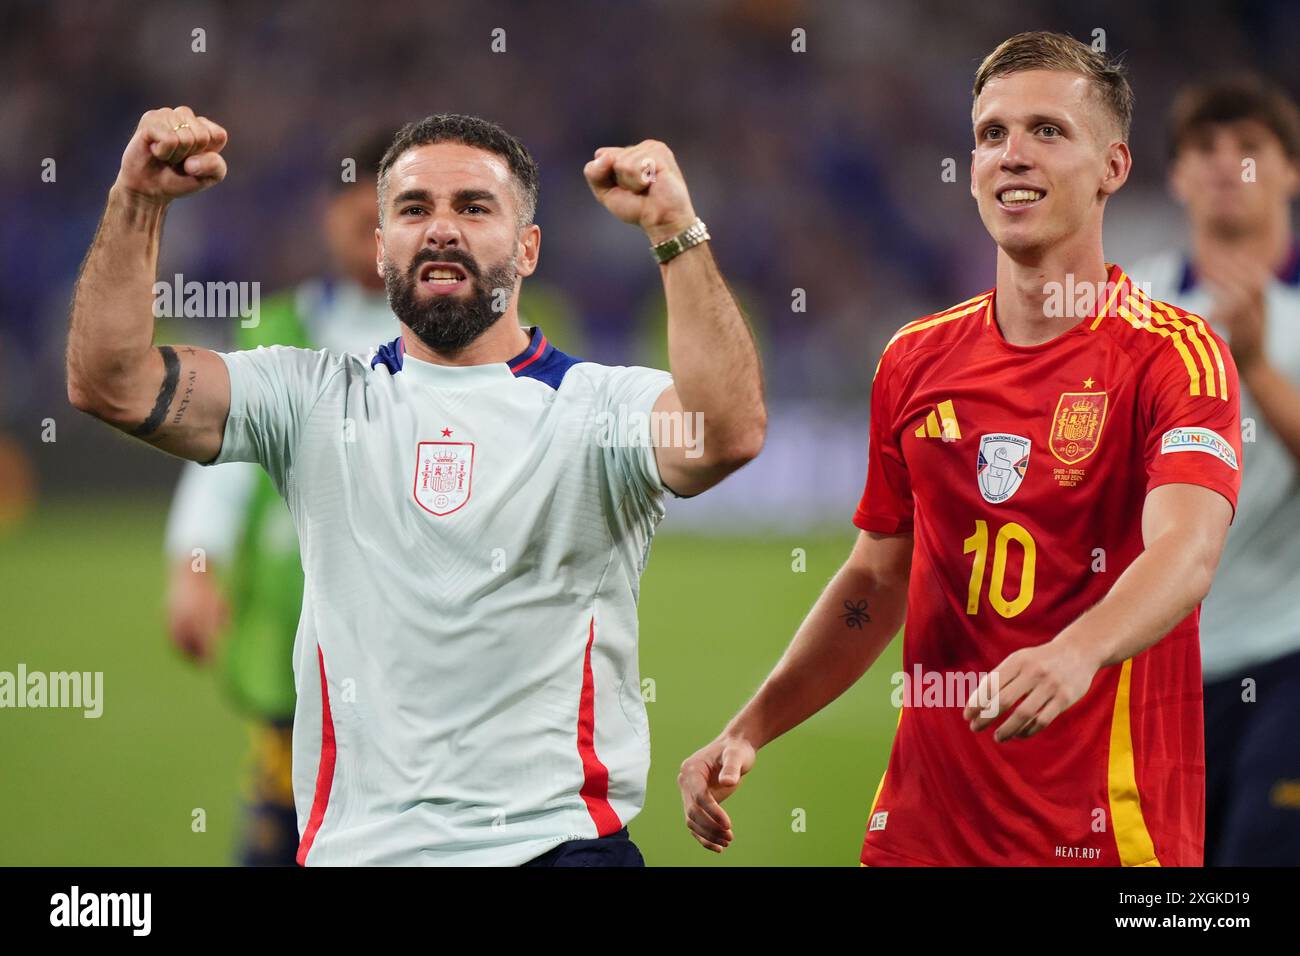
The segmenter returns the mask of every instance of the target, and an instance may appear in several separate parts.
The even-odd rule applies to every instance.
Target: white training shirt
[[[640,579],[665,495],[650,442],[649,412],[672,378],[658,369],[600,366],[567,356],[532,328],[529,348],[508,363],[444,367],[405,356],[400,337],[366,356],[274,346],[222,354],[231,378],[231,406],[217,463],[254,460],[265,467],[294,515],[305,573],[305,592],[293,656],[298,697],[293,734],[293,783],[300,833],[299,863],[315,865],[518,865],[565,841],[615,833],[641,810],[649,762],[648,722],[638,672],[636,606]]]
[[[1200,628],[1204,680],[1211,682],[1243,674],[1251,667],[1300,651],[1300,479],[1295,460],[1265,418],[1250,390],[1242,385],[1240,397],[1243,432],[1242,476],[1237,508],[1209,594],[1201,605]],[[1298,243],[1279,277],[1266,289],[1266,356],[1294,384],[1300,385],[1300,247]],[[1151,295],[1204,317],[1222,337],[1231,340],[1226,329],[1215,323],[1207,290],[1197,280],[1185,253],[1171,251],[1153,256],[1129,270],[1134,281],[1149,283]]]
[[[249,503],[256,486],[258,465],[235,461],[218,468],[188,462],[183,466],[167,521],[164,542],[165,552],[174,560],[190,560],[195,548],[203,548],[207,557],[223,565],[233,561],[247,520]],[[384,291],[371,291],[350,280],[309,279],[295,289],[295,307],[311,342],[336,352],[364,351],[374,343],[390,334],[396,321]],[[293,529],[287,512],[282,508],[269,519],[275,522],[273,531],[278,541],[282,532],[293,544]]]

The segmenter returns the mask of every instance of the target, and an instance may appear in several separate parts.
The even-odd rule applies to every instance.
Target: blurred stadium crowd
[[[658,137],[675,149],[724,269],[760,331],[773,410],[810,406],[858,423],[864,447],[871,371],[886,340],[899,325],[992,286],[994,254],[968,193],[970,85],[976,64],[1000,39],[1024,29],[1059,29],[1125,54],[1137,98],[1134,177],[1107,214],[1109,256],[1121,262],[1177,236],[1178,213],[1164,192],[1163,115],[1179,83],[1218,69],[1253,66],[1291,90],[1300,89],[1300,65],[1286,39],[1300,34],[1300,6],[1283,3],[1012,3],[719,0],[685,3],[647,1],[564,4],[475,3],[6,3],[0,17],[0,270],[0,432],[31,450],[48,415],[102,449],[101,488],[168,487],[175,474],[68,408],[63,389],[62,355],[69,290],[131,129],[147,107],[187,103],[230,129],[230,179],[218,190],[170,212],[161,272],[200,280],[260,281],[264,295],[314,274],[325,260],[317,223],[322,195],[340,174],[339,142],[351,131],[443,111],[476,113],[503,124],[529,146],[541,165],[542,266],[535,279],[565,304],[569,351],[609,363],[664,364],[659,279],[639,234],[615,221],[590,198],[580,169],[596,147]],[[230,347],[237,319],[197,320],[164,329],[167,338]],[[66,490],[84,480],[69,458],[32,455],[42,490]],[[792,52],[794,28],[806,29],[806,53]],[[791,309],[796,289],[806,292],[806,312]],[[845,486],[861,486],[861,467]]]

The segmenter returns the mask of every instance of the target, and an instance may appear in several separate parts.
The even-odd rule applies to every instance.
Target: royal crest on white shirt
[[[414,499],[423,509],[436,516],[446,516],[458,510],[468,502],[471,496],[474,453],[474,442],[461,442],[430,441],[418,443],[414,490]]]

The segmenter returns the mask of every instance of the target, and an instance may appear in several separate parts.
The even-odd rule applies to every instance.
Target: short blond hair
[[[1028,70],[1050,70],[1077,73],[1089,79],[1094,93],[1115,122],[1123,141],[1128,142],[1132,122],[1134,95],[1121,64],[1068,35],[1045,31],[1019,33],[1002,42],[985,58],[976,72],[973,90],[972,122],[979,95],[988,82],[994,78]]]

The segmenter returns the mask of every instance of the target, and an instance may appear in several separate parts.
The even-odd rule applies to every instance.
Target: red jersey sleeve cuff
[[[859,509],[854,513],[853,524],[861,530],[885,534],[905,533],[913,531],[913,519],[909,517],[900,517],[889,515],[869,514]]]

